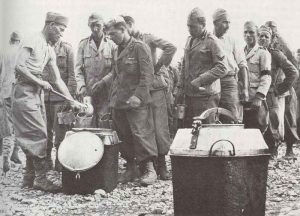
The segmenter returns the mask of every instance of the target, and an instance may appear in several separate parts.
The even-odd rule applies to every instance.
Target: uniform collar
[[[131,37],[128,43],[127,44],[118,56],[118,60],[119,59],[126,55],[131,48],[132,48],[133,44],[133,43],[135,40],[132,36]]]
[[[256,45],[250,50],[251,51],[246,54],[246,59],[249,59],[250,58],[256,53],[260,46],[256,43]],[[246,45],[244,50],[246,51],[247,46]]]

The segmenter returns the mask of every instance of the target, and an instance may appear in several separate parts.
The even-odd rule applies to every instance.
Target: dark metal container
[[[63,168],[62,175],[62,181],[63,191],[68,194],[89,194],[94,193],[95,190],[100,189],[110,192],[115,189],[117,185],[118,169],[118,165],[119,141],[117,136],[115,132],[109,129],[93,128],[74,128],[71,133],[83,131],[88,131],[93,133],[100,137],[104,145],[104,152],[102,157],[100,161],[93,167],[87,170],[81,171],[73,171]]]
[[[172,173],[174,206],[174,212],[175,216],[265,216],[265,211],[266,191],[268,164],[269,160],[269,151],[259,130],[257,129],[244,129],[243,125],[228,124],[228,125],[217,124],[213,125],[202,125],[195,139],[195,133],[192,134],[192,129],[179,129],[170,148],[170,153],[172,169]]]

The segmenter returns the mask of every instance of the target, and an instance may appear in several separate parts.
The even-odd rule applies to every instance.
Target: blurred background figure
[[[16,163],[20,164],[21,162],[18,155],[19,150],[19,146],[16,144],[14,134],[13,128],[12,113],[12,94],[13,86],[15,82],[15,71],[16,61],[20,46],[21,37],[19,32],[15,31],[10,34],[9,45],[5,52],[1,57],[0,68],[0,115],[0,136],[3,140],[3,170],[5,174],[10,168],[9,160],[8,159],[10,152],[11,147],[13,146],[13,151],[10,160]]]

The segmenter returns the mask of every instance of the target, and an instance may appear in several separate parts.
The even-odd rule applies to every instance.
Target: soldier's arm
[[[75,75],[77,86],[77,90],[78,92],[82,89],[80,88],[86,87],[85,78],[84,69],[84,65],[83,48],[83,42],[82,40],[79,44],[77,54],[75,66]]]
[[[291,88],[298,78],[299,76],[298,71],[295,66],[291,63],[283,53],[279,51],[273,53],[274,60],[278,62],[281,68],[285,75],[285,78],[282,83],[278,84],[276,88],[278,95],[280,95],[287,91]]]
[[[71,45],[68,45],[67,48],[67,67],[68,79],[67,86],[71,94],[71,95],[75,95],[76,91],[76,87],[77,87],[76,83],[74,67],[74,54],[73,49]]]
[[[153,35],[148,35],[150,42],[153,46],[162,50],[162,53],[157,62],[155,66],[155,71],[159,71],[162,65],[168,66],[171,62],[175,53],[176,53],[177,48],[171,43],[163,39],[157,37]]]
[[[136,45],[136,49],[138,60],[140,72],[140,78],[139,83],[134,93],[134,95],[138,98],[143,102],[149,93],[149,89],[153,82],[154,76],[154,70],[150,52],[146,45],[140,43]]]
[[[15,66],[16,72],[16,76],[20,75],[21,76],[31,82],[37,85],[42,86],[44,81],[40,79],[35,76],[29,71],[28,70],[26,66],[26,62],[29,58],[32,51],[32,48],[27,47],[23,47],[20,51],[19,55],[16,62],[16,68]]]
[[[197,85],[198,87],[208,85],[215,81],[216,80],[226,75],[227,71],[225,64],[225,56],[218,41],[214,39],[210,39],[209,42],[208,47],[210,50],[212,54],[212,63],[213,67],[209,70],[199,75],[199,77],[194,80],[193,81],[194,85]]]
[[[263,50],[265,51],[262,51],[259,57],[260,71],[261,69],[260,74],[261,72],[260,80],[256,93],[263,99],[265,98],[268,92],[272,81],[271,72],[271,64],[272,58],[271,60],[271,55],[267,50]]]

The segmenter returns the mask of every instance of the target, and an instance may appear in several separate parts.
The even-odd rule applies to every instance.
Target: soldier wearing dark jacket
[[[289,94],[285,98],[285,123],[284,121],[285,127],[285,141],[287,146],[286,151],[286,156],[293,156],[293,144],[297,142],[299,139],[297,132],[297,113],[298,103],[297,96],[300,97],[300,80],[298,79],[289,90]],[[272,41],[271,46],[273,49],[277,49],[281,51],[294,66],[299,69],[297,61],[291,50],[288,45],[285,41],[279,34],[277,30],[277,24],[273,21],[266,22],[266,26],[270,27],[272,31]]]
[[[65,134],[68,129],[68,126],[58,124],[57,117],[57,113],[63,105],[64,99],[50,91],[46,91],[45,94],[45,105],[47,121],[47,132],[48,136],[47,147],[47,158],[48,168],[51,169],[52,165],[51,153],[53,145],[53,132],[55,132],[55,139],[54,144],[57,150],[65,135]],[[54,50],[56,54],[56,63],[60,73],[62,79],[68,88],[70,93],[74,96],[76,92],[76,83],[74,69],[74,55],[72,47],[68,42],[60,41],[54,46]],[[43,79],[54,85],[54,80],[51,75],[49,66],[46,66],[43,73]],[[56,170],[59,170],[59,164],[56,156],[55,165]]]
[[[206,110],[210,108],[218,107],[220,96],[220,78],[226,74],[225,57],[217,38],[205,29],[206,21],[204,14],[200,9],[196,8],[195,7],[189,15],[187,24],[191,35],[187,40],[185,50],[183,67],[179,84],[179,88],[183,89],[183,91],[185,98],[185,103],[187,107],[184,123],[184,127],[191,127],[193,121],[193,117],[199,115]],[[208,120],[208,122],[214,122],[214,116],[211,116]]]
[[[150,109],[151,96],[150,93],[150,88],[153,82],[154,70],[149,49],[146,44],[131,37],[126,27],[126,23],[122,17],[118,17],[108,22],[107,27],[108,33],[111,38],[118,46],[118,48],[114,55],[113,61],[113,82],[110,102],[113,109],[112,114],[113,120],[118,134],[123,142],[121,145],[121,151],[122,157],[126,159],[127,163],[126,171],[121,176],[119,181],[123,183],[134,180],[137,176],[136,171],[136,163],[144,167],[144,172],[140,178],[140,182],[145,185],[152,184],[156,181],[157,177],[153,164],[153,160],[157,157],[157,147],[155,143],[155,137],[152,113]]]
[[[289,91],[297,79],[299,75],[297,70],[295,67],[280,50],[270,47],[271,41],[272,32],[270,28],[265,26],[261,26],[259,30],[259,44],[264,47],[268,48],[268,49],[272,56],[271,71],[272,82],[269,91],[267,95],[267,103],[269,108],[270,114],[270,124],[268,129],[265,135],[265,139],[269,147],[273,157],[277,157],[277,149],[281,142],[284,138],[284,121],[285,101],[285,97],[289,95]]]
[[[165,155],[167,155],[171,144],[169,127],[168,120],[167,93],[168,95],[168,83],[170,83],[167,67],[168,67],[176,51],[176,47],[169,42],[163,39],[157,37],[151,34],[142,33],[136,30],[134,25],[135,21],[132,17],[123,15],[125,21],[129,32],[135,39],[143,41],[145,43],[149,46],[151,52],[152,60],[154,67],[154,81],[150,92],[152,99],[152,106],[151,106],[153,114],[155,130],[156,142],[158,150],[158,164],[157,173],[161,179],[165,180],[169,179],[169,177],[166,166]],[[157,59],[157,49],[161,49],[162,53],[159,59]]]

